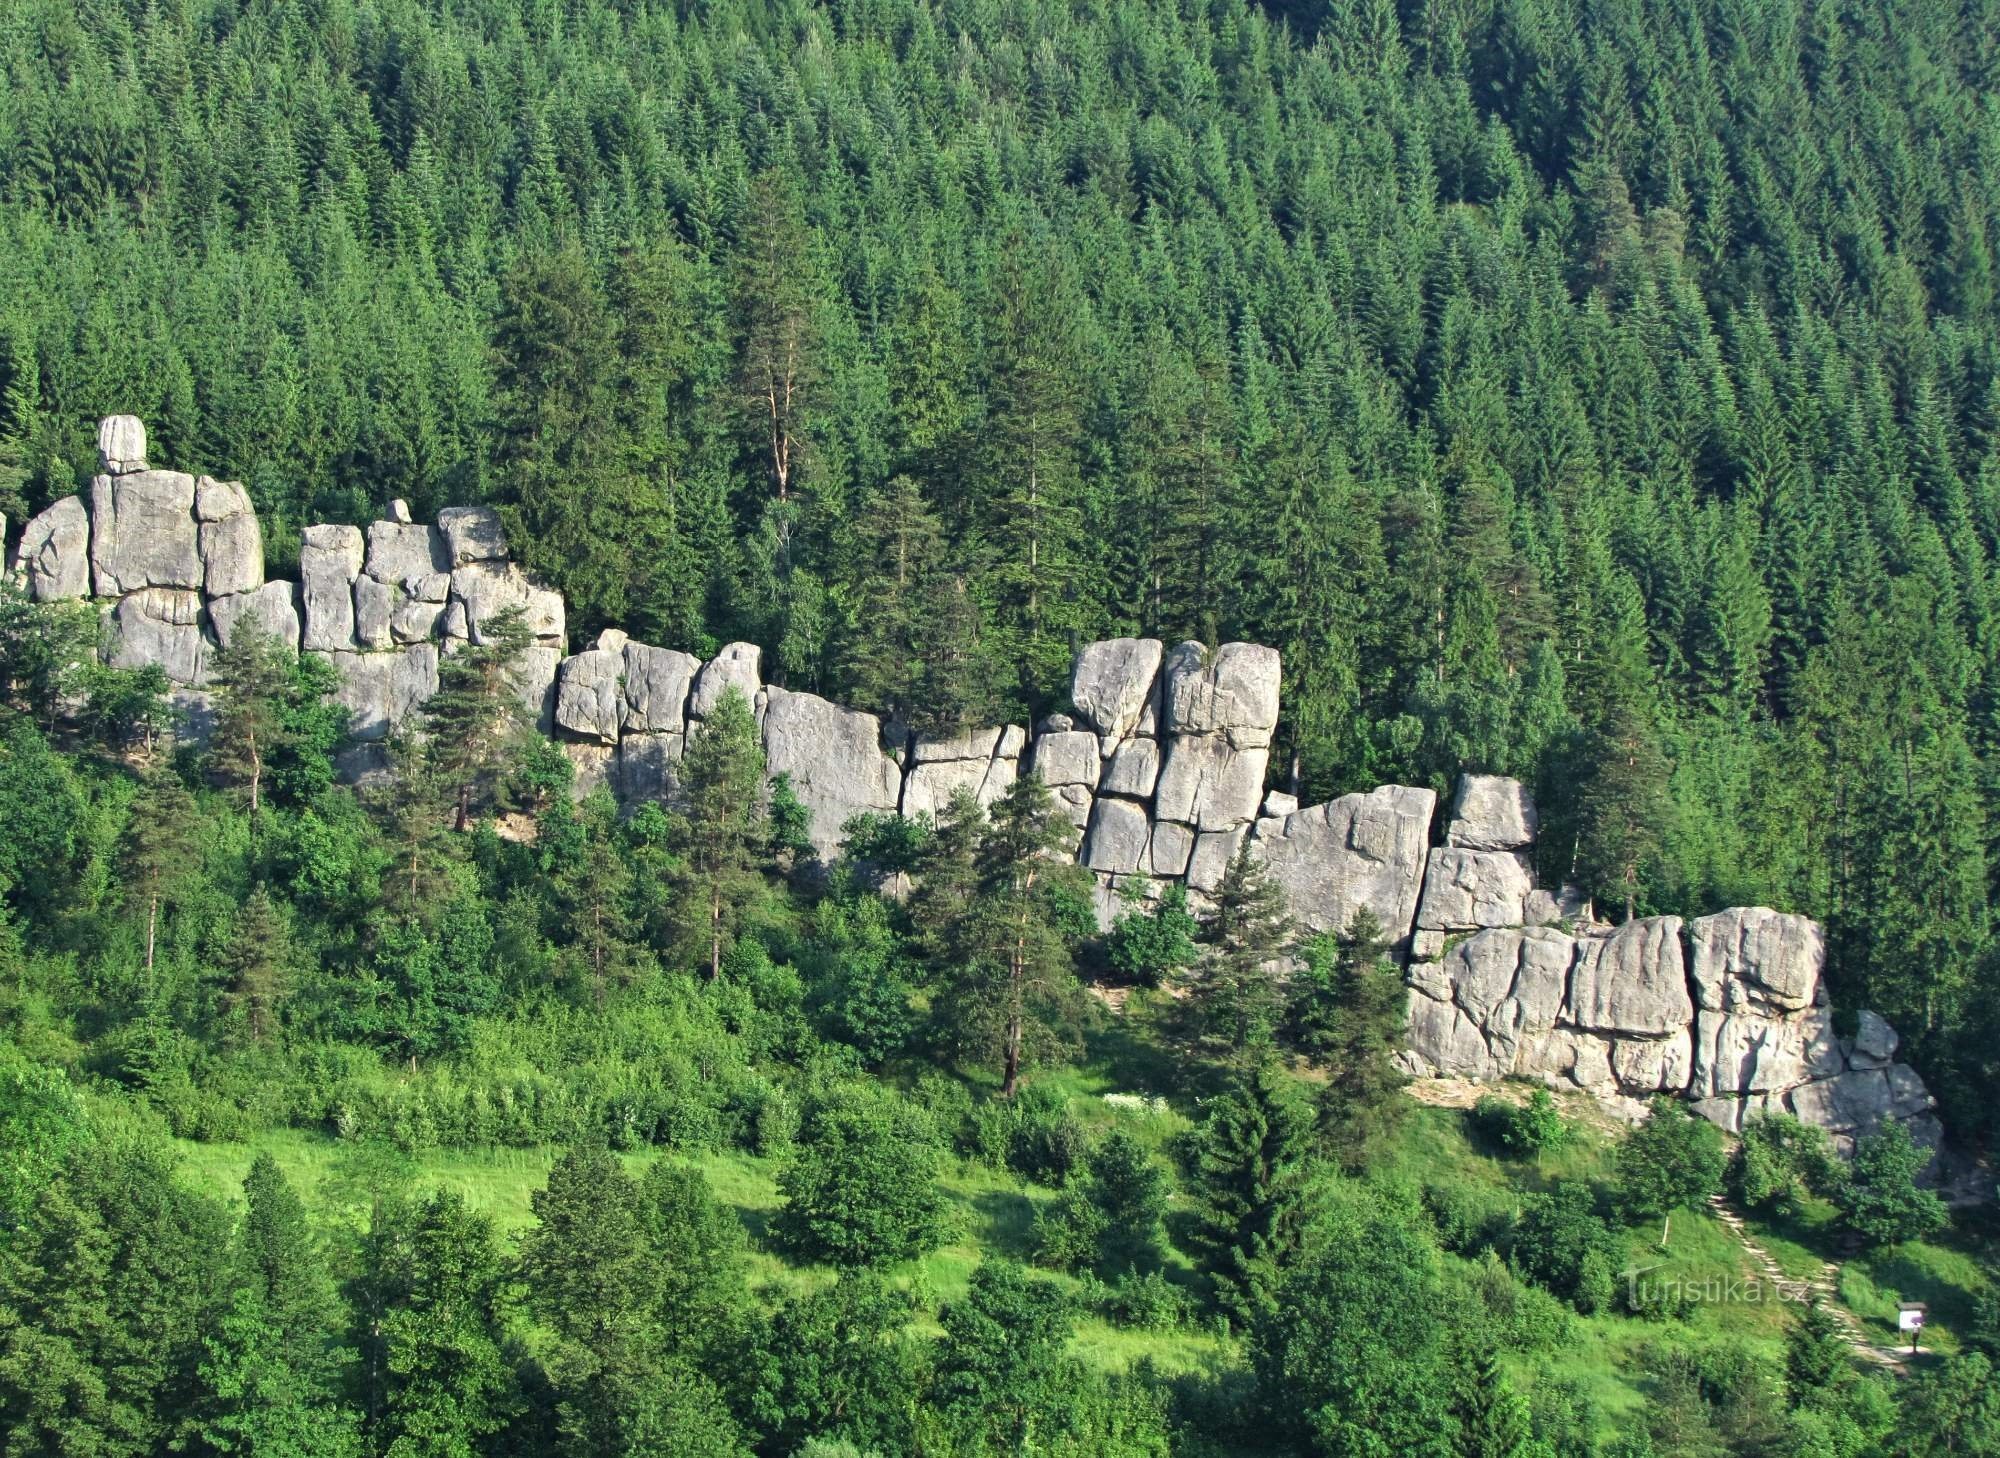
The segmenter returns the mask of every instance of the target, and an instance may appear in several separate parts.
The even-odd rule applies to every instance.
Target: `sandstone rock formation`
[[[918,735],[813,695],[764,685],[759,647],[728,643],[707,661],[606,630],[591,647],[567,656],[565,603],[511,560],[501,519],[487,507],[449,508],[424,525],[399,501],[376,523],[305,527],[296,581],[265,580],[261,529],[242,486],[149,467],[142,423],[112,416],[99,429],[101,469],[88,497],[60,500],[24,526],[10,565],[36,601],[97,597],[112,663],[160,665],[191,717],[210,713],[204,685],[216,651],[253,620],[289,646],[329,656],[358,746],[341,764],[353,776],[381,769],[382,743],[436,691],[440,656],[484,642],[497,615],[518,608],[532,638],[513,674],[525,706],[573,763],[577,795],[604,784],[627,805],[677,801],[684,750],[729,687],[751,704],[771,774],[785,773],[811,814],[812,845],[824,861],[838,856],[843,825],[856,814],[937,815],[961,789],[989,806],[1028,769],[1043,777],[1072,828],[1071,850],[1093,874],[1102,924],[1180,880],[1200,911],[1245,842],[1282,891],[1302,932],[1344,932],[1365,909],[1407,966],[1410,1018],[1405,1065],[1413,1074],[1556,1079],[1603,1094],[1679,1093],[1729,1129],[1761,1110],[1786,1109],[1847,1139],[1893,1117],[1936,1139],[1934,1106],[1885,1021],[1864,1011],[1852,1038],[1837,1038],[1822,982],[1824,943],[1813,922],[1762,908],[1735,908],[1688,923],[1663,916],[1602,928],[1576,890],[1535,885],[1536,810],[1523,785],[1501,776],[1463,776],[1440,846],[1431,845],[1437,798],[1429,789],[1390,785],[1312,806],[1266,784],[1283,680],[1278,654],[1255,644],[1116,639],[1081,646],[1070,685],[1070,712],[1050,715],[1032,737],[1018,725]]]
[[[1514,782],[1467,776],[1444,847],[1431,851],[1408,980],[1410,1023],[1404,1066],[1413,1074],[1488,1079],[1519,1075],[1567,1083],[1603,1095],[1684,1094],[1707,1117],[1733,1132],[1759,1111],[1788,1112],[1833,1131],[1843,1147],[1887,1118],[1904,1120],[1921,1141],[1935,1145],[1940,1133],[1930,1099],[1915,1071],[1893,1061],[1896,1037],[1881,1018],[1865,1012],[1854,1040],[1837,1040],[1821,982],[1825,950],[1819,927],[1806,918],[1761,908],[1734,908],[1684,924],[1676,917],[1641,918],[1614,929],[1594,926],[1573,892],[1553,897],[1532,887],[1533,805]]]

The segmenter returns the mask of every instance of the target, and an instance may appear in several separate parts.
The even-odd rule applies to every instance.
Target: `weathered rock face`
[[[178,588],[148,587],[125,595],[109,613],[109,661],[113,667],[130,669],[156,663],[173,683],[197,687],[205,681],[210,651],[202,628],[202,602],[198,592]]]
[[[979,804],[990,807],[1016,781],[1027,736],[1017,725],[1003,728],[975,728],[948,735],[912,735],[909,747],[909,766],[903,778],[900,813],[907,818],[941,813],[960,789],[971,793]]]
[[[1448,837],[1454,843],[1431,851],[1408,976],[1410,1023],[1404,1066],[1414,1073],[1485,1079],[1516,1075],[1566,1082],[1597,1093],[1642,1097],[1659,1092],[1685,1095],[1707,1117],[1733,1131],[1758,1112],[1788,1112],[1833,1131],[1844,1146],[1888,1117],[1906,1120],[1920,1139],[1935,1143],[1939,1133],[1928,1095],[1913,1070],[1893,1062],[1896,1036],[1881,1019],[1867,1012],[1851,1042],[1836,1040],[1819,982],[1825,953],[1820,928],[1807,919],[1762,908],[1733,908],[1686,925],[1672,917],[1640,918],[1615,929],[1587,927],[1589,909],[1568,889],[1556,896],[1533,888],[1529,872],[1535,816],[1526,794],[1511,781],[1467,776]],[[1576,936],[1537,924],[1585,922]]]
[[[901,768],[880,747],[881,725],[876,716],[834,705],[818,696],[769,688],[761,727],[768,772],[789,774],[794,791],[812,813],[811,840],[821,859],[831,864],[838,854],[843,826],[851,817],[865,812],[895,814],[902,786]]]
[[[684,727],[689,690],[701,662],[692,655],[628,641],[624,648],[624,698],[621,725],[627,734],[680,733]]]
[[[1406,941],[1411,931],[1423,877],[1435,793],[1425,788],[1387,786],[1257,823],[1255,841],[1269,874],[1285,892],[1294,917],[1313,932],[1345,932],[1357,910],[1368,909],[1394,945]]]
[[[1467,774],[1461,778],[1446,841],[1449,846],[1475,851],[1513,851],[1532,846],[1537,836],[1538,818],[1531,799],[1519,781],[1505,777]]]
[[[360,529],[341,525],[312,525],[303,530],[300,569],[303,632],[302,648],[312,652],[335,652],[355,647],[354,581],[360,576],[365,550]]]
[[[133,415],[118,415],[104,418],[100,423],[97,443],[101,468],[107,474],[115,475],[144,471],[147,467],[147,436],[142,422]]]
[[[608,645],[601,638],[599,646],[561,661],[554,715],[557,726],[571,736],[614,746],[618,743],[625,712],[623,678],[626,659],[623,642]]]
[[[726,644],[695,676],[687,710],[690,719],[701,719],[711,714],[727,689],[734,686],[754,708],[762,690],[761,675],[761,650],[756,644],[740,643]]]
[[[1072,675],[1071,701],[1088,727],[1115,745],[1138,729],[1143,712],[1154,702],[1163,652],[1161,641],[1149,639],[1116,639],[1086,644],[1078,654]]]
[[[57,501],[26,524],[16,548],[14,569],[24,577],[31,599],[42,602],[90,596],[90,515],[80,499],[73,495]]]
[[[1281,662],[1276,650],[1256,644],[1225,643],[1210,655],[1200,643],[1180,643],[1166,659],[1164,691],[1165,726],[1168,733],[1180,735],[1226,734],[1238,748],[1267,747],[1278,717]]]
[[[454,568],[475,563],[503,560],[508,554],[504,531],[497,513],[485,507],[451,507],[439,512],[438,529],[445,541],[446,567]]]
[[[248,494],[239,482],[218,482],[202,476],[196,487],[195,512],[198,521],[197,542],[205,592],[213,598],[254,591],[264,583],[263,547],[260,527]]]
[[[91,559],[94,593],[100,597],[117,597],[153,586],[196,591],[204,584],[195,516],[195,477],[181,472],[148,470],[120,476],[94,477],[91,494]]]
[[[250,621],[293,651],[298,651],[301,633],[301,623],[296,600],[296,584],[274,580],[254,590],[228,596],[211,598],[208,605],[210,620],[219,646],[225,648],[230,646],[240,625]]]
[[[439,651],[435,645],[422,644],[387,653],[340,652],[329,656],[340,674],[334,700],[350,711],[352,736],[363,743],[383,740],[408,721],[422,703],[437,692]]]

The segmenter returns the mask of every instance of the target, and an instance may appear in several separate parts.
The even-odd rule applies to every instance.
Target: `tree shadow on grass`
[[[1034,1233],[1035,1203],[1025,1192],[994,1189],[977,1192],[966,1204],[970,1215],[966,1237],[983,1251],[1000,1254],[1024,1262],[1031,1259],[1035,1247]]]

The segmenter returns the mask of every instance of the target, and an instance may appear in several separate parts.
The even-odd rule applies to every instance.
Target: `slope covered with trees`
[[[131,409],[155,423],[163,454],[246,478],[268,523],[356,519],[383,499],[496,501],[590,630],[610,620],[691,649],[748,636],[792,685],[949,720],[1057,698],[1072,636],[1130,631],[1272,642],[1287,654],[1285,754],[1310,799],[1393,779],[1442,785],[1460,765],[1524,774],[1590,835],[1549,836],[1550,852],[1610,903],[1681,911],[1764,901],[1829,921],[1842,1002],[1877,1006],[1942,1058],[1975,1010],[1990,929],[1996,459],[1996,25],[1988,4],[1367,3],[1275,14],[1251,5],[777,4],[30,2],[0,25],[0,506],[12,518],[74,488],[98,414]]]
[[[586,636],[607,623],[690,650],[755,639],[771,678],[937,729],[1060,708],[1073,640],[1125,632],[1271,643],[1285,655],[1277,770],[1305,797],[1494,770],[1535,783],[1544,886],[1575,878],[1614,914],[1764,903],[1826,921],[1834,1000],[1890,1017],[1964,1138],[1990,1138],[2000,997],[1992,908],[2000,866],[2000,299],[2000,13],[1989,0],[1407,0],[1327,6],[1024,0],[443,0],[18,0],[0,13],[0,512],[17,524],[87,478],[99,415],[143,414],[162,457],[247,481],[277,565],[308,523],[487,500]],[[242,633],[216,663],[214,738],[168,750],[162,677],[88,662],[94,610],[0,595],[0,1453],[1019,1455],[1844,1455],[1997,1452],[1990,1252],[1911,1182],[1920,1157],[1889,1133],[1844,1172],[1803,1125],[1755,1124],[1737,1158],[1673,1107],[1612,1149],[1550,1104],[1412,1113],[1393,1065],[1404,999],[1377,925],[1301,941],[1247,856],[1204,921],[1177,895],[1099,935],[1085,895],[1042,856],[1055,812],[1033,777],[993,807],[851,826],[856,861],[804,879],[800,800],[766,778],[750,704],[726,697],[687,746],[682,802],[623,815],[519,720],[506,628],[457,655],[378,787],[338,786],[326,663]],[[1872,1248],[1874,1317],[1921,1288],[1950,1358],[1905,1380],[1851,1371],[1837,1321],[1686,1294],[1741,1269],[1703,1203],[1719,1183],[1815,1268],[1837,1236]],[[540,1161],[511,1245],[451,1161]]]

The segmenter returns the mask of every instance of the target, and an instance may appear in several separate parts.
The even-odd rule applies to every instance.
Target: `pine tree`
[[[1329,1150],[1351,1168],[1357,1168],[1401,1118],[1407,1107],[1398,1093],[1407,1081],[1394,1062],[1405,1041],[1407,996],[1401,971],[1390,958],[1388,945],[1371,911],[1358,908],[1345,934],[1338,939],[1334,961],[1332,1005],[1322,1038],[1314,1040],[1309,1053],[1328,1070],[1328,1079],[1320,1097],[1323,1133]]]
[[[159,766],[150,771],[132,804],[123,850],[123,865],[128,884],[145,906],[145,968],[150,978],[155,964],[159,912],[163,903],[171,900],[191,872],[198,815],[194,799],[171,771]]]
[[[1274,964],[1285,952],[1292,929],[1280,889],[1270,880],[1247,836],[1240,841],[1214,894],[1214,911],[1206,927],[1207,943],[1193,973],[1204,1042],[1227,1059],[1241,1060],[1270,1045],[1285,998],[1283,975]]]
[[[493,804],[502,773],[513,765],[530,727],[516,679],[519,662],[532,641],[522,608],[511,607],[482,622],[472,640],[440,658],[438,690],[421,706],[419,735],[425,770],[406,789],[413,798],[425,794],[431,780],[450,794],[454,829],[462,833],[468,829],[475,812]]]
[[[738,386],[744,405],[746,434],[755,440],[777,502],[790,499],[810,445],[812,412],[821,374],[813,312],[815,290],[810,238],[790,173],[774,168],[756,175],[750,186],[733,295],[733,313],[738,355]]]
[[[292,952],[288,927],[267,889],[261,883],[244,902],[232,926],[229,944],[221,960],[230,980],[227,994],[232,1013],[241,1019],[251,1043],[268,1044],[278,1028],[281,1011],[289,991]]]
[[[285,737],[287,704],[295,681],[294,656],[257,622],[239,624],[228,645],[217,654],[211,676],[216,705],[216,725],[209,752],[211,768],[225,780],[244,787],[253,819],[261,809],[267,766]]]
[[[570,955],[589,982],[593,1003],[602,1008],[608,987],[633,975],[635,950],[630,941],[637,924],[630,905],[634,879],[621,842],[618,807],[608,792],[599,788],[577,808],[578,833],[559,862],[550,868],[552,888],[558,901]]]

